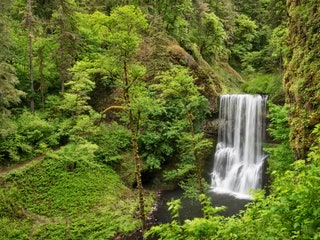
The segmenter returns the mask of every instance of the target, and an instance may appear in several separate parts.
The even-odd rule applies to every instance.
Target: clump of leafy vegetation
[[[269,110],[268,117],[270,121],[268,132],[272,137],[274,141],[273,143],[268,145],[263,149],[269,154],[268,161],[269,168],[268,169],[269,173],[277,171],[281,174],[283,173],[291,167],[294,160],[294,154],[291,148],[289,139],[290,131],[287,114],[288,111],[287,106],[283,106],[275,105],[270,101],[268,102]]]
[[[241,89],[246,93],[253,94],[258,94],[267,95],[269,100],[270,100],[275,103],[279,104],[283,104],[284,102],[284,89],[282,85],[282,76],[278,74],[256,73],[254,74],[248,74],[246,78],[247,80],[241,85]]]
[[[44,160],[23,172],[17,170],[6,176],[6,188],[8,192],[1,191],[1,222],[6,223],[10,218],[10,223],[0,230],[1,236],[10,240],[15,233],[8,230],[11,228],[16,229],[17,221],[22,226],[19,231],[18,238],[26,234],[35,239],[93,238],[98,239],[110,238],[120,232],[131,232],[141,223],[135,217],[138,201],[134,201],[136,193],[124,186],[116,172],[109,167],[95,161],[95,153],[99,146],[86,142],[77,144],[69,144],[54,153],[49,154]],[[151,204],[147,204],[148,209]]]
[[[185,220],[182,224],[180,219],[179,210],[182,208],[180,199],[173,200],[167,203],[173,220],[171,223],[167,223],[157,226],[152,227],[145,235],[146,237],[153,236],[159,239],[199,239],[215,239],[211,237],[213,237],[221,225],[222,217],[217,214],[225,209],[225,207],[212,207],[210,198],[207,198],[205,194],[201,194],[197,196],[203,207],[202,207],[204,218],[196,218],[192,220]]]
[[[5,135],[0,137],[2,143],[0,147],[0,163],[5,164],[10,164],[22,162],[33,158],[59,145],[60,136],[59,132],[56,127],[58,127],[54,121],[48,121],[44,119],[41,113],[31,114],[29,111],[25,110],[21,115],[14,120],[10,121],[11,128],[7,132]]]

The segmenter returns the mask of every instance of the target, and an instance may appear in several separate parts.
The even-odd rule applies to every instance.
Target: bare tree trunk
[[[30,101],[30,109],[31,113],[34,113],[35,109],[34,104],[34,89],[33,70],[33,38],[32,19],[32,13],[31,0],[28,0],[28,14],[29,32],[29,56],[30,74],[30,90],[31,94]]]

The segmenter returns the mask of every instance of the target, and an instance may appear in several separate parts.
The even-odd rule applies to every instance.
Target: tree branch
[[[111,106],[107,108],[101,112],[101,114],[105,114],[106,113],[110,110],[117,109],[124,110],[125,112],[125,107],[121,106]]]

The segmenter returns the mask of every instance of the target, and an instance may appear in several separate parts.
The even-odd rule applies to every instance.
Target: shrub
[[[131,148],[131,136],[130,131],[126,128],[120,125],[113,121],[110,125],[101,125],[98,132],[93,136],[87,137],[93,142],[99,146],[96,153],[96,157],[97,161],[105,163],[112,165],[119,163],[122,159],[122,153]]]
[[[247,93],[254,94],[259,94],[268,95],[270,100],[271,100],[276,103],[280,104],[284,103],[284,89],[282,85],[282,80],[280,75],[275,74],[271,73],[269,74],[265,74],[259,73],[261,74],[248,75],[247,78],[249,80],[245,82],[241,87],[242,90]]]
[[[45,152],[49,149],[58,146],[59,142],[59,134],[56,130],[56,125],[52,122],[46,121],[39,113],[32,114],[28,111],[24,111],[23,113],[14,120],[12,120],[12,127],[9,133],[5,136],[0,139],[2,143],[0,146],[0,162],[10,164],[24,161],[32,158]]]
[[[283,174],[286,170],[290,168],[290,164],[294,162],[294,154],[290,146],[289,136],[290,130],[287,115],[287,110],[286,106],[282,106],[276,105],[269,101],[268,104],[269,108],[269,112],[268,117],[270,120],[268,131],[273,138],[275,142],[264,148],[264,149],[269,155],[268,161],[269,165],[268,171],[271,173],[277,170],[279,174]]]

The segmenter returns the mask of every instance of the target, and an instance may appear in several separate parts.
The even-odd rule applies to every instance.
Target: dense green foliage
[[[0,239],[109,239],[141,228],[145,230],[145,219],[154,200],[151,192],[143,189],[141,174],[145,171],[159,174],[162,187],[166,182],[183,188],[187,196],[198,199],[203,205],[204,217],[183,222],[179,220],[180,200],[172,201],[169,205],[174,221],[150,229],[145,235],[157,235],[163,239],[319,239],[319,158],[320,154],[319,63],[319,1],[251,0],[163,0],[153,1],[131,0],[2,0],[0,6]],[[272,143],[266,144],[265,149],[269,154],[268,171],[271,177],[270,192],[266,197],[263,191],[256,193],[255,200],[239,215],[227,218],[217,215],[221,209],[211,207],[210,200],[203,195],[207,186],[201,176],[202,163],[212,149],[212,142],[205,133],[211,133],[204,123],[217,113],[217,98],[220,93],[239,93],[268,94],[270,100],[268,117]]]
[[[290,130],[288,122],[287,113],[287,107],[283,106],[276,105],[269,101],[269,112],[268,116],[270,120],[268,131],[275,141],[274,143],[267,146],[263,149],[269,154],[268,161],[269,166],[268,171],[272,174],[277,171],[282,173],[289,169],[294,160],[294,155],[292,150],[290,146],[289,136],[290,134]]]
[[[28,160],[39,155],[48,150],[58,146],[59,142],[59,131],[56,124],[54,122],[46,121],[38,114],[32,115],[29,111],[24,111],[17,119],[11,120],[11,128],[7,129],[5,136],[3,136],[3,143],[0,148],[0,162],[5,163],[7,159],[11,159],[11,163],[16,163]]]
[[[284,102],[284,90],[281,84],[282,80],[280,75],[278,74],[254,73],[256,74],[251,74],[247,75],[247,80],[244,84],[240,85],[244,92],[254,94],[258,94],[267,95],[269,100],[276,103],[281,104],[285,103]]]
[[[194,80],[188,73],[186,69],[176,67],[168,71],[161,74],[159,83],[153,87],[160,92],[159,96],[163,99],[166,111],[171,111],[170,115],[174,116],[174,119],[170,120],[170,126],[169,131],[173,129],[176,136],[176,146],[178,146],[178,153],[181,159],[176,169],[171,172],[166,172],[166,178],[171,181],[178,179],[184,179],[189,172],[192,171],[196,174],[197,184],[196,188],[198,192],[203,193],[204,189],[200,162],[201,156],[205,155],[207,149],[210,149],[211,145],[210,141],[204,138],[203,134],[200,129],[201,124],[205,118],[206,111],[204,110],[208,109],[208,101],[204,96],[200,95],[200,89],[194,84]]]

